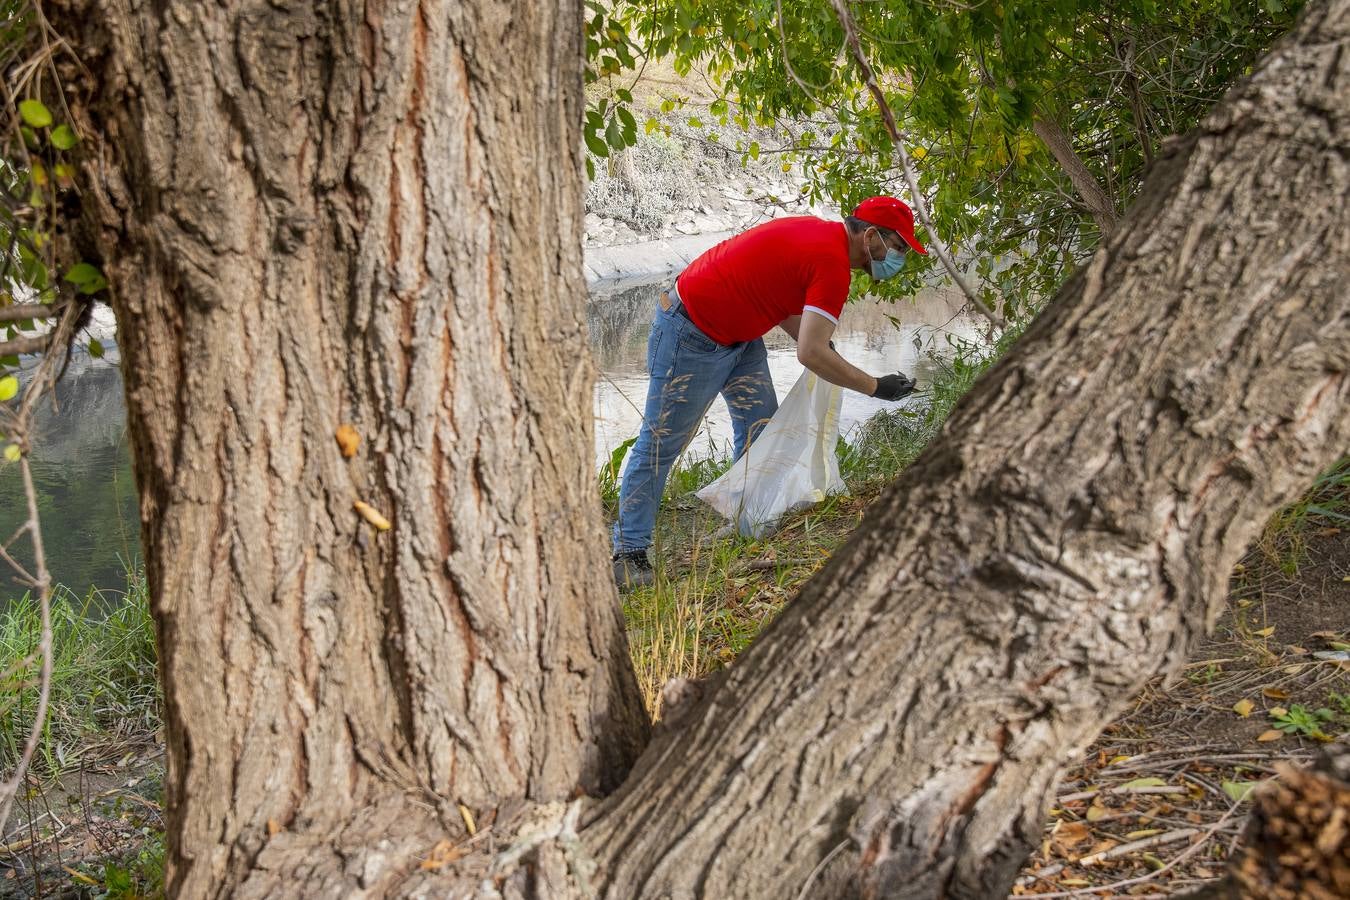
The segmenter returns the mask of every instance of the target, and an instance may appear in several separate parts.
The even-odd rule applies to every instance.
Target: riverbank
[[[1069,763],[1040,848],[1024,868],[1014,893],[1027,896],[1127,882],[1152,887],[1144,896],[1160,897],[1218,876],[1246,814],[1246,794],[1276,773],[1276,763],[1304,761],[1322,739],[1350,730],[1350,663],[1316,655],[1350,647],[1350,551],[1343,528],[1350,513],[1350,463],[1343,461],[1303,497],[1274,516],[1263,538],[1234,570],[1228,608],[1211,639],[1196,650],[1177,684],[1152,683],[1090,749]],[[133,578],[125,618],[115,621],[117,637],[90,626],[60,631],[57,702],[43,754],[0,843],[0,898],[83,891],[112,896],[157,896],[163,874],[162,751],[153,665],[145,664],[153,633],[144,590]],[[730,665],[853,531],[874,498],[934,439],[950,409],[984,368],[985,362],[965,354],[935,368],[924,407],[875,417],[852,445],[841,446],[841,468],[851,491],[789,518],[766,540],[714,539],[718,519],[690,494],[718,474],[726,460],[691,460],[674,476],[657,534],[658,582],[624,599],[634,664],[649,707],[659,716],[661,687],[672,677],[698,678]],[[32,706],[32,682],[11,676],[0,685],[0,709],[8,710],[11,736]],[[36,623],[30,609],[0,624],[14,656],[34,644]]]

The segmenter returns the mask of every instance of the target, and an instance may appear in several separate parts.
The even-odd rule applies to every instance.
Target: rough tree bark
[[[1174,670],[1215,614],[1229,568],[1268,515],[1346,447],[1350,306],[1346,296],[1350,0],[1323,5],[1195,135],[1168,148],[1128,220],[953,416],[941,439],[875,506],[860,531],[686,720],[654,741],[616,792],[590,807],[566,799],[615,787],[646,737],[606,566],[594,492],[580,256],[581,5],[462,2],[183,3],[66,0],[50,12],[93,78],[72,97],[84,134],[101,137],[101,157],[89,160],[80,253],[102,262],[115,284],[151,587],[163,653],[169,739],[170,891],[185,896],[464,894],[604,897],[778,896],[807,896],[999,897],[1036,836],[1055,773],[1154,674]],[[494,828],[418,866],[440,837],[460,839],[460,806]],[[344,461],[331,435],[346,420],[365,436],[361,455]],[[377,535],[351,511],[358,497],[390,515],[393,530]]]
[[[450,835],[434,813],[464,831],[458,804],[481,819],[506,798],[546,801],[612,789],[646,741],[647,722],[630,665],[600,527],[591,465],[593,368],[586,345],[581,247],[582,5],[393,0],[273,4],[64,0],[47,6],[54,27],[78,49],[68,87],[80,130],[101,148],[88,161],[80,255],[102,263],[114,285],[149,580],[165,682],[170,894],[284,896],[303,878],[310,896],[384,892],[404,861]],[[346,421],[362,434],[360,455],[344,460],[333,434]],[[393,530],[380,534],[352,509],[358,498],[388,516]]]

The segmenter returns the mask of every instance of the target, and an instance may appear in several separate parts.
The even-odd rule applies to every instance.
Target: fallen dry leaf
[[[355,456],[358,451],[360,440],[360,434],[352,424],[343,423],[336,430],[335,437],[343,457],[350,458]]]
[[[1232,708],[1235,713],[1242,717],[1248,717],[1256,705],[1249,699],[1244,698],[1236,703]]]
[[[1270,637],[1275,631],[1274,625],[1269,627],[1254,631],[1253,634],[1264,637]]]
[[[1271,742],[1276,741],[1283,737],[1283,733],[1278,730],[1272,729],[1264,732],[1255,739],[1259,742]]]
[[[282,830],[281,826],[276,819],[270,818],[267,821],[267,831],[269,837],[274,837]]]
[[[1089,839],[1091,835],[1091,830],[1085,822],[1060,822],[1053,831],[1051,837],[1052,841],[1062,849],[1066,850]]]
[[[466,850],[453,844],[447,839],[443,839],[434,846],[427,859],[421,863],[420,868],[424,870],[436,870],[466,855]]]
[[[1262,695],[1270,699],[1279,700],[1288,700],[1290,696],[1289,692],[1283,689],[1267,687],[1262,689]]]
[[[1288,711],[1286,708],[1277,706],[1278,707],[1273,707],[1267,711],[1268,715],[1273,718],[1280,718],[1288,715]]]

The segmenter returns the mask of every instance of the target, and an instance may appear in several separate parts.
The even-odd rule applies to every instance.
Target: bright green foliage
[[[8,401],[17,395],[19,387],[18,379],[11,375],[0,377],[0,402]]]
[[[609,4],[588,0],[586,7],[586,51],[588,64],[585,73],[585,84],[601,87],[599,92],[588,90],[588,103],[583,130],[584,141],[591,155],[598,158],[607,158],[612,150],[617,151],[633,145],[637,139],[637,122],[631,110],[633,99],[631,91],[638,64],[637,49],[630,40],[625,24],[611,13]],[[586,163],[591,179],[595,176],[593,160],[588,156]]]
[[[1271,716],[1277,729],[1288,734],[1307,736],[1316,740],[1327,741],[1333,739],[1323,729],[1325,725],[1334,721],[1336,717],[1334,712],[1326,708],[1311,710],[1295,703],[1280,715]]]
[[[1183,0],[1175,4],[1135,0],[1109,5],[1081,0],[1005,0],[968,4],[851,2],[863,46],[910,146],[942,236],[977,264],[987,301],[1013,316],[1053,289],[1094,247],[1100,235],[1061,168],[1032,128],[1036,116],[1057,124],[1118,211],[1127,207],[1165,136],[1186,131],[1291,23],[1301,4],[1250,0]],[[811,182],[813,200],[833,202],[844,210],[874,192],[906,193],[883,121],[844,45],[843,32],[829,0],[646,0],[615,3],[614,14],[655,58],[673,57],[678,73],[700,64],[724,93],[710,113],[742,125],[808,121],[809,128],[784,129],[785,143]],[[908,293],[913,283],[883,286],[883,293]]]
[[[53,129],[51,133],[50,138],[52,145],[59,150],[70,150],[75,146],[79,139],[75,132],[67,125],[63,124]]]
[[[20,115],[25,123],[34,128],[45,128],[52,124],[53,118],[49,109],[40,100],[30,99],[19,102],[19,109]]]
[[[76,286],[81,294],[93,294],[107,286],[107,281],[97,267],[85,262],[74,264],[65,274],[64,280]]]

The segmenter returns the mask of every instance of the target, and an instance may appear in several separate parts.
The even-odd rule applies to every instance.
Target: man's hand
[[[877,378],[877,387],[871,396],[888,401],[896,401],[904,398],[914,391],[916,383],[901,373],[895,373],[881,376]]]

